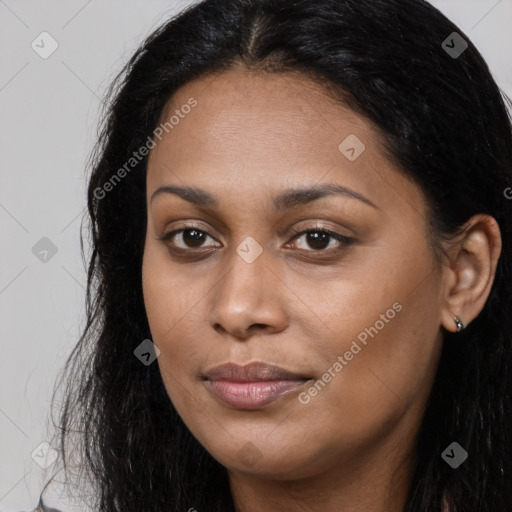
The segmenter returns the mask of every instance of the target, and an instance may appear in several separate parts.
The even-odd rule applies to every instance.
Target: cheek
[[[201,306],[201,300],[205,295],[207,291],[204,280],[200,279],[187,278],[187,271],[171,261],[167,252],[151,241],[146,243],[142,267],[142,278],[145,307],[152,334],[156,341],[174,340],[179,332],[185,330],[191,323],[192,318],[198,320],[197,311]]]
[[[309,396],[304,395],[304,420],[309,421],[312,416],[329,431],[334,439],[362,440],[377,436],[406,415],[412,423],[419,420],[434,378],[442,345],[442,338],[439,334],[439,296],[440,284],[435,274],[429,272],[429,258],[408,258],[389,266],[383,260],[362,277],[362,282],[338,294],[337,317],[333,315],[329,325],[338,337],[330,335],[330,342],[323,342],[318,351],[329,356],[319,380],[329,380],[325,387],[321,383],[307,391]]]
[[[421,225],[414,230],[397,227],[384,235],[372,246],[364,249],[365,258],[356,258],[337,276],[325,286],[309,284],[308,303],[316,306],[315,310],[329,328],[326,338],[317,337],[314,349],[321,356],[325,366],[319,370],[326,371],[336,363],[338,356],[346,356],[342,371],[334,372],[336,376],[328,385],[333,391],[331,406],[338,402],[343,410],[357,412],[358,416],[367,417],[372,410],[399,407],[410,400],[418,390],[427,374],[432,371],[432,361],[435,357],[436,339],[439,328],[440,280],[434,269],[433,256],[427,244]]]
[[[192,379],[197,380],[197,369],[205,351],[201,344],[203,336],[199,333],[204,322],[203,300],[209,288],[202,279],[184,278],[185,274],[170,261],[166,251],[147,243],[143,258],[142,273],[143,290],[146,312],[153,341],[160,351],[157,361],[166,390],[174,405],[178,408],[182,402],[186,404],[186,397],[196,392],[190,384]]]

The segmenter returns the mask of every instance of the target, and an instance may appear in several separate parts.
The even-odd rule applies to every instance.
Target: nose
[[[284,308],[286,287],[280,278],[277,269],[273,269],[268,256],[264,250],[253,262],[248,262],[234,250],[233,254],[228,263],[229,270],[225,273],[216,287],[216,293],[210,310],[209,319],[210,323],[215,330],[222,335],[228,334],[240,340],[246,339],[255,334],[271,334],[279,332],[285,329],[288,321],[286,312]]]

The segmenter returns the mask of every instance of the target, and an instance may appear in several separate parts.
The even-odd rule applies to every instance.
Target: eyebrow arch
[[[310,203],[321,198],[334,195],[341,195],[349,198],[356,199],[374,208],[381,210],[373,202],[360,194],[346,187],[336,184],[323,184],[308,188],[288,189],[283,192],[274,198],[274,207],[276,211],[280,211],[293,208]],[[187,201],[199,206],[208,207],[216,209],[219,208],[219,202],[213,195],[202,189],[185,186],[161,186],[152,195],[150,203],[158,196],[162,194],[174,194]]]

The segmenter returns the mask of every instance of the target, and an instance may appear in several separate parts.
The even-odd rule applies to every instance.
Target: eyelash
[[[291,230],[294,235],[292,240],[299,238],[300,235],[306,235],[310,233],[321,233],[326,234],[337,241],[341,244],[338,248],[309,250],[305,250],[306,252],[313,253],[327,253],[338,252],[344,249],[352,243],[354,242],[354,239],[318,226],[314,226],[306,229],[299,228],[295,228]],[[167,233],[157,239],[169,246],[169,240],[175,235],[188,231],[196,231],[200,233],[205,234],[211,238],[215,238],[211,234],[204,230],[200,229],[196,226],[190,225]],[[193,252],[196,250],[200,250],[203,248],[193,248],[187,249],[181,248],[177,248],[178,251],[189,252]]]

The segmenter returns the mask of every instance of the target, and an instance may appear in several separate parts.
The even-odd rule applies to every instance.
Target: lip
[[[256,362],[242,366],[234,363],[226,363],[215,367],[207,371],[204,376],[207,389],[222,403],[236,409],[259,409],[271,404],[280,398],[302,387],[311,377],[294,373],[276,365]]]
[[[237,382],[251,382],[262,381],[285,380],[302,380],[311,378],[311,377],[289,371],[277,365],[259,362],[255,362],[244,365],[229,362],[214,367],[206,371],[204,375],[209,381],[226,380]]]

